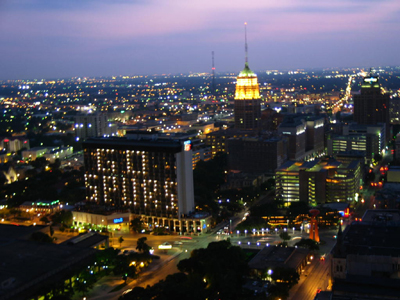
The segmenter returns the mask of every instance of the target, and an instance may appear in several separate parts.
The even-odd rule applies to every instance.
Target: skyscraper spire
[[[248,52],[247,37],[247,22],[244,23],[245,27],[245,66],[248,66]]]

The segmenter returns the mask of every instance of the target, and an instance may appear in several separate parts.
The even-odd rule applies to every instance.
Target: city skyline
[[[399,64],[396,51],[400,44],[394,37],[400,28],[400,22],[397,16],[400,11],[400,3],[392,0],[382,1],[377,5],[375,1],[342,0],[331,3],[323,3],[312,1],[254,1],[247,3],[236,1],[200,2],[168,1],[115,1],[111,3],[104,1],[71,1],[65,2],[16,0],[0,2],[0,33],[4,40],[0,47],[0,79],[63,78],[77,76],[99,76],[203,72],[211,72],[211,51],[215,51],[215,66],[217,72],[239,72],[244,66],[244,22],[248,22],[249,63],[252,70],[311,68],[384,66]]]

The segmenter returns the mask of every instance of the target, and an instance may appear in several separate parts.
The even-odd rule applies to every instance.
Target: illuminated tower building
[[[247,45],[247,41],[246,26],[245,28],[245,51],[246,55],[245,60],[245,67],[239,74],[237,78],[236,88],[234,102],[235,128],[243,130],[258,130],[260,126],[261,116],[261,100],[259,90],[257,75],[251,71],[248,64]]]
[[[390,94],[383,94],[380,87],[379,80],[378,76],[374,76],[370,75],[364,78],[361,87],[361,93],[358,95],[354,95],[354,121],[358,123],[358,124],[375,125],[379,123],[384,123],[386,127],[385,129],[386,131],[385,136],[387,140],[390,136],[390,127],[389,106]]]

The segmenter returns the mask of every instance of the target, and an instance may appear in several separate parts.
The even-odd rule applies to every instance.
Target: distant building
[[[270,138],[254,137],[246,137],[244,138],[231,138],[227,140],[228,148],[228,165],[230,170],[235,170],[247,173],[261,173],[273,175],[276,168],[278,168],[286,161],[287,157],[286,142],[284,139],[271,137]]]
[[[387,142],[390,136],[390,125],[389,106],[390,94],[382,94],[378,76],[374,76],[370,75],[364,78],[361,87],[361,93],[358,95],[354,95],[354,121],[358,123],[358,124],[373,125],[380,123],[384,123],[386,133],[385,138]]]
[[[8,152],[6,153],[11,153],[16,152],[22,149],[30,149],[29,140],[24,137],[11,137],[9,138],[3,138],[0,142],[0,150],[4,150]]]
[[[300,162],[288,161],[275,171],[276,185],[276,197],[284,201],[287,207],[292,202],[302,201],[314,206],[318,203],[333,202],[351,202],[355,200],[356,193],[358,193],[362,178],[361,166],[361,162],[357,160],[344,164],[333,159],[326,160],[316,160],[308,162]]]
[[[288,158],[292,160],[301,160],[305,157],[306,143],[306,126],[305,121],[301,119],[294,116],[287,116],[284,120],[278,127],[278,133],[288,138]]]
[[[52,163],[57,159],[61,160],[73,154],[73,149],[72,145],[67,147],[35,147],[28,150],[26,150],[22,151],[22,158],[25,160],[29,161],[33,161],[40,157],[44,157],[48,161]]]
[[[340,152],[347,151],[362,151],[367,159],[371,161],[375,154],[380,154],[385,145],[385,124],[367,125],[363,125],[352,123],[343,127],[342,134],[331,135],[327,142],[327,149],[328,155],[335,155]]]
[[[22,151],[22,158],[25,160],[33,161],[40,157],[43,157],[49,150],[49,148],[47,147],[33,147],[35,148],[30,148],[32,149]]]
[[[306,128],[306,151],[323,152],[324,150],[324,118],[319,116],[308,116],[305,118]]]
[[[108,122],[108,117],[107,113],[95,113],[91,114],[76,115],[75,119],[75,136],[78,141],[84,139],[91,137],[102,137],[117,136],[117,126],[109,120]]]
[[[390,124],[400,124],[400,98],[396,97],[394,97],[389,100],[390,102],[389,108]]]
[[[238,130],[234,129],[229,129],[225,130],[221,130],[213,132],[210,133],[206,135],[206,144],[211,147],[211,149],[212,159],[218,152],[222,152],[227,153],[227,140],[230,138],[240,138],[244,137],[255,136],[254,132]]]
[[[56,147],[52,149],[49,149],[50,151],[44,154],[43,157],[45,157],[47,161],[51,162],[49,163],[54,163],[56,159],[62,160],[72,155],[73,153],[73,147],[71,146],[67,147]]]
[[[234,105],[235,128],[241,130],[259,130],[261,123],[261,101],[258,84],[257,75],[250,70],[247,61],[245,67],[239,74],[237,78]]]
[[[30,201],[27,201],[21,204],[19,207],[22,210],[47,213],[48,214],[60,210],[61,206],[59,205],[61,205],[59,200],[39,200],[34,202]]]

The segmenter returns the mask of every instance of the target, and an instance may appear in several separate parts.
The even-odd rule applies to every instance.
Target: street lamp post
[[[247,230],[244,230],[245,236],[246,238],[247,236]]]

